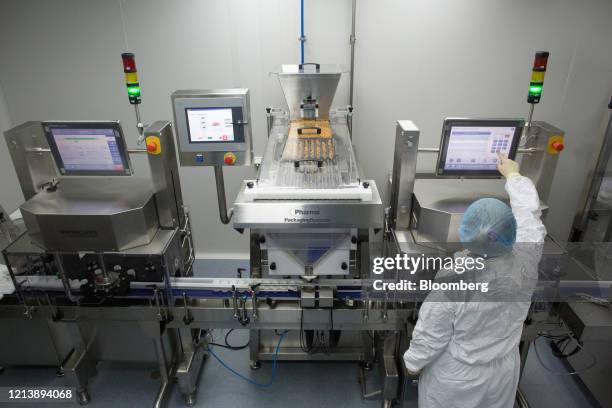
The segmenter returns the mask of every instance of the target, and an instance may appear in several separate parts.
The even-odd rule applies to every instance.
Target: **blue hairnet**
[[[516,221],[509,206],[497,199],[491,198],[484,198],[476,201],[469,206],[464,214],[462,222],[459,230],[461,242],[472,252],[480,255],[495,256],[501,255],[510,251],[516,239]]]

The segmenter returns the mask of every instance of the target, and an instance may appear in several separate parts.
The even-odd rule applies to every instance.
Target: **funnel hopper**
[[[316,119],[328,119],[331,106],[341,75],[342,71],[336,66],[313,64],[305,64],[303,65],[283,65],[281,70],[278,74],[280,84],[290,112],[290,116],[291,120],[304,118],[313,119],[311,112],[316,109]],[[308,110],[312,107],[312,111]]]

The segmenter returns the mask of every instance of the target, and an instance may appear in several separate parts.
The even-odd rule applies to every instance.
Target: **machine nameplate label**
[[[300,209],[292,209],[289,216],[284,218],[284,222],[289,223],[300,223],[298,224],[309,223],[317,224],[322,223],[329,223],[332,221],[328,218],[320,218],[321,214],[321,211],[316,209],[312,210],[303,209],[299,208]]]

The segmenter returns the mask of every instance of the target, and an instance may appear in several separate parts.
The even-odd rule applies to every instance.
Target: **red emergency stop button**
[[[147,136],[145,140],[146,144],[146,150],[149,154],[156,155],[160,154],[161,152],[161,143],[159,137],[155,136]]]
[[[234,165],[237,159],[235,155],[231,152],[228,152],[224,154],[224,163],[227,165]]]
[[[549,137],[547,145],[547,152],[552,155],[556,155],[560,153],[565,148],[563,135],[556,134]]]
[[[552,148],[558,152],[561,152],[564,148],[565,147],[563,143],[559,141],[556,141],[551,144]]]

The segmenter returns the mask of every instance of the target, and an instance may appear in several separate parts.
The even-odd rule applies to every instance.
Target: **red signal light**
[[[121,56],[123,61],[124,71],[124,72],[128,73],[129,72],[136,72],[136,70],[135,57],[133,53],[123,53]]]
[[[537,52],[535,56],[533,68],[534,71],[546,71],[549,54],[549,52],[545,51],[540,51],[542,52]]]

